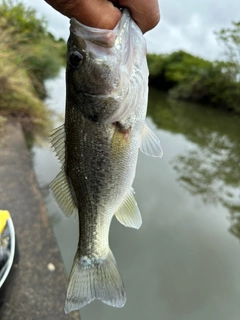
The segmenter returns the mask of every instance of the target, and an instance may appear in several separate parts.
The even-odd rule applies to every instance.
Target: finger
[[[121,13],[119,9],[114,6],[112,2],[105,0],[45,0],[57,10],[70,18],[73,17],[77,19],[81,23],[91,27],[105,29],[113,29],[121,18]]]
[[[119,0],[118,3],[119,6],[128,8],[130,10],[132,17],[138,25],[142,31],[144,33],[150,30],[156,26],[160,20],[160,12],[158,2],[158,0]]]

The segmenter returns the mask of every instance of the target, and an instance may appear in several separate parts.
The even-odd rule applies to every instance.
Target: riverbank
[[[13,266],[11,284],[6,292],[3,303],[0,309],[0,320],[38,320],[71,319],[76,320],[80,319],[78,313],[72,313],[66,316],[63,309],[67,282],[67,278],[59,251],[48,217],[45,205],[38,187],[32,167],[30,155],[25,142],[21,126],[17,123],[9,122],[5,125],[4,133],[0,138],[0,207],[10,211],[15,228],[17,243],[18,259]]]
[[[238,80],[240,67],[230,62],[232,61],[209,61],[180,50],[169,54],[148,54],[147,57],[149,69],[149,85],[159,90],[167,93],[172,99],[198,103],[202,105],[207,105],[219,109],[231,111],[240,114],[240,83]]]

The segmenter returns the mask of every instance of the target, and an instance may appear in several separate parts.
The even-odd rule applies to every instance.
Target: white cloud
[[[145,35],[147,42],[149,52],[154,52],[159,53],[166,52],[170,52],[181,49],[208,59],[216,59],[221,58],[222,48],[218,45],[213,32],[225,27],[229,27],[232,21],[240,21],[240,0],[181,0],[160,0],[161,17],[161,21],[157,27],[149,32]],[[69,28],[68,19],[57,12],[44,1],[23,0],[23,2],[30,6],[35,8],[40,14],[45,16],[49,23],[49,29],[54,35],[67,39],[69,32]]]
[[[222,50],[217,43],[214,33],[222,28],[229,27],[232,21],[240,21],[240,0],[196,0],[192,1],[188,0],[183,0],[179,1],[173,0],[161,0],[160,5],[162,18],[158,26],[152,31],[146,34],[149,50],[151,52],[168,52],[180,49],[182,49],[194,54],[202,56],[208,59],[216,59],[221,57]]]

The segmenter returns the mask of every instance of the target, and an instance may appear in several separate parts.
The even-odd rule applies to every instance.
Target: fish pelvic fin
[[[138,229],[141,227],[142,223],[142,218],[136,201],[134,197],[134,191],[132,187],[129,192],[115,214],[115,216],[121,224],[125,225],[124,226],[133,228]]]
[[[109,250],[107,256],[104,258],[90,258],[86,256],[81,256],[79,252],[76,253],[69,279],[64,309],[66,314],[70,312],[81,308],[95,299],[99,299],[106,304],[115,307],[123,307],[126,301],[126,295],[121,277],[114,257],[110,249]]]

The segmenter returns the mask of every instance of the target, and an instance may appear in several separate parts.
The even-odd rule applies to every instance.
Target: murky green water
[[[95,301],[81,310],[82,319],[97,319],[180,320],[240,320],[240,191],[239,187],[240,177],[240,118],[221,111],[191,104],[170,101],[161,93],[151,89],[149,100],[148,124],[154,129],[161,142],[164,152],[162,160],[140,154],[134,186],[137,201],[143,217],[143,226],[137,231],[123,227],[114,219],[111,228],[110,243],[125,283],[128,298],[126,306],[121,309],[116,309]],[[47,185],[59,171],[59,165],[51,150],[45,148],[34,148],[35,158],[35,167],[39,182],[43,189],[56,236],[67,271],[69,272],[77,244],[78,236],[77,220],[64,218],[47,192]],[[64,83],[63,74],[60,79],[48,83],[52,96],[48,103],[64,110]]]

